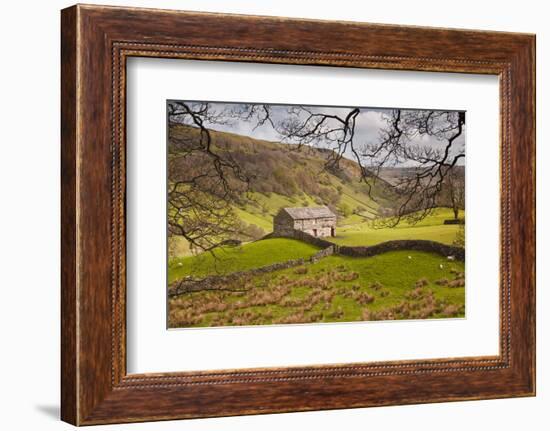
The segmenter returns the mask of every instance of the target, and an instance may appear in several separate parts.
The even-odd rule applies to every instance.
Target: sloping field
[[[260,267],[293,259],[308,258],[320,250],[314,246],[294,239],[278,238],[273,238],[246,244],[236,247],[223,247],[212,253],[208,252],[193,256],[182,257],[171,260],[168,267],[168,284],[185,276],[200,277],[211,275],[221,275]]]
[[[464,278],[464,263],[456,261],[450,262],[443,257],[429,253],[412,251],[395,251],[368,258],[355,258],[339,256],[330,256],[315,263],[255,276],[248,279],[235,281],[223,291],[207,291],[185,294],[170,299],[169,327],[184,327],[326,322],[345,322],[367,320],[423,319],[449,317],[464,317],[465,311]]]
[[[430,215],[415,225],[410,225],[404,222],[393,228],[374,228],[370,222],[363,222],[339,227],[336,231],[336,237],[329,239],[339,245],[358,246],[368,246],[392,240],[407,239],[431,240],[451,245],[455,240],[459,229],[459,225],[444,225],[444,220],[450,219],[454,218],[452,210],[445,208],[438,208]],[[462,211],[460,217],[464,216]]]

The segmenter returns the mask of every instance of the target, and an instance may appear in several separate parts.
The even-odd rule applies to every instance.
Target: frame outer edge
[[[537,239],[536,232],[536,172],[536,155],[537,149],[536,142],[537,138],[536,129],[536,72],[536,35],[533,35],[530,45],[530,55],[533,63],[531,80],[533,84],[531,101],[533,117],[532,137],[533,153],[531,162],[532,168],[532,176],[534,183],[533,191],[531,197],[533,205],[532,216],[534,243],[533,245],[534,249],[533,274],[533,291],[532,295],[533,305],[532,330],[533,347],[532,368],[532,377],[533,381],[532,390],[532,395],[536,397],[537,389],[537,377],[536,348],[537,344],[536,339],[536,279],[537,264],[536,257],[536,243]]]
[[[536,40],[535,35],[526,35],[521,44],[514,52],[511,63],[512,86],[511,133],[512,144],[511,149],[511,223],[513,227],[513,235],[511,253],[512,312],[513,317],[512,340],[514,347],[511,352],[511,360],[520,396],[536,396],[536,228],[536,160],[535,112],[536,90],[535,84],[536,62],[535,46]]]
[[[527,89],[525,102],[527,111],[532,115],[525,115],[524,121],[526,130],[528,153],[525,170],[528,170],[529,192],[525,199],[530,212],[526,242],[528,242],[526,253],[530,280],[529,285],[524,287],[524,293],[527,297],[526,301],[529,305],[527,321],[528,329],[527,328],[529,348],[526,349],[528,356],[526,361],[528,369],[526,374],[527,382],[527,395],[536,397],[536,287],[536,167],[536,35],[531,35],[526,38],[526,47],[522,53],[523,57],[522,66],[526,68],[524,83]]]
[[[102,349],[107,347],[107,330],[111,325],[103,315],[112,304],[106,296],[106,290],[95,275],[85,272],[92,267],[87,258],[94,255],[96,242],[90,241],[86,220],[94,212],[86,207],[92,185],[99,177],[87,178],[91,172],[87,156],[104,168],[105,158],[98,156],[98,151],[105,151],[103,131],[96,133],[87,121],[93,116],[82,108],[93,102],[93,113],[104,118],[108,108],[99,88],[85,78],[92,72],[99,72],[98,80],[106,79],[107,65],[89,61],[88,42],[96,43],[91,47],[104,57],[111,42],[119,36],[122,22],[151,10],[122,8],[109,10],[107,18],[98,14],[102,7],[77,5],[62,11],[62,96],[62,143],[61,147],[62,235],[62,305],[62,373],[62,419],[74,425],[129,422],[155,420],[312,410],[479,399],[532,395],[534,391],[534,278],[534,262],[525,262],[519,268],[527,277],[516,297],[520,303],[527,303],[523,322],[513,338],[527,351],[515,356],[513,374],[500,372],[494,376],[507,378],[506,383],[512,386],[508,391],[480,379],[478,391],[426,399],[418,395],[392,401],[342,402],[332,399],[322,379],[303,386],[317,392],[316,398],[296,408],[283,403],[266,407],[241,402],[241,407],[216,404],[247,390],[262,390],[269,395],[296,388],[291,383],[277,385],[234,382],[207,393],[206,386],[197,385],[192,388],[122,388],[117,378],[106,377],[107,358],[113,367],[113,356]],[[532,170],[520,181],[526,188],[519,199],[520,206],[531,212],[522,232],[528,240],[521,249],[526,251],[526,258],[534,258],[534,239],[529,237],[534,233],[534,116],[520,122],[528,131],[523,140],[527,148],[517,162],[524,168],[528,165]],[[516,60],[516,66],[525,74],[521,78],[528,80],[534,78],[534,37],[521,40],[524,36],[503,34],[507,44],[506,55]],[[524,110],[534,115],[534,81],[518,85],[515,73],[512,86],[523,96]],[[171,407],[168,414],[155,413],[148,404],[148,397]],[[206,411],[200,406],[201,402],[212,403],[211,409]],[[106,258],[102,258],[92,263],[104,267]],[[524,329],[528,334],[521,343],[519,335]],[[420,70],[422,63],[415,63],[410,70]],[[388,63],[392,70],[400,61]],[[97,289],[92,293],[89,289],[91,282]],[[289,22],[301,23],[301,20],[284,19]],[[518,58],[530,64],[517,64]],[[367,387],[362,386],[364,395],[368,395]],[[123,26],[122,36],[130,30]],[[195,14],[188,14],[189,20],[196,18]],[[99,320],[97,327],[87,326]],[[350,392],[347,383],[342,392]],[[287,400],[288,392],[281,392]],[[142,20],[141,25],[152,25]],[[207,59],[217,58],[215,53]],[[331,65],[337,61],[327,60]],[[98,311],[102,316],[93,316]],[[268,20],[277,18],[261,17]]]
[[[61,395],[60,412],[61,420],[74,425],[79,425],[78,332],[78,304],[77,233],[78,195],[77,174],[78,98],[78,30],[78,5],[61,10],[61,178],[61,340]]]
[[[530,169],[530,177],[532,181],[532,188],[531,193],[528,197],[532,206],[530,220],[532,224],[531,233],[533,240],[531,253],[532,251],[531,273],[532,281],[529,287],[529,297],[531,301],[530,330],[531,343],[530,356],[530,396],[536,396],[537,388],[536,380],[537,378],[537,366],[536,353],[537,349],[536,326],[536,269],[537,265],[536,256],[536,243],[537,239],[536,232],[536,154],[536,51],[536,35],[532,35],[528,39],[528,61],[526,62],[530,68],[530,75],[526,79],[530,89],[529,100],[531,111],[530,124],[530,135],[529,139],[531,148]]]

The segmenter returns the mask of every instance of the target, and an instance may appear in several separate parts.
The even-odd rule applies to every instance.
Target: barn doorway
[[[331,227],[331,237],[335,237],[335,228],[333,227]]]

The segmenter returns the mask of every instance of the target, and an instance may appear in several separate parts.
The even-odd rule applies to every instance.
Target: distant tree
[[[459,220],[459,211],[465,209],[465,183],[464,172],[455,167],[450,169],[444,180],[443,187],[443,198],[444,204],[452,208],[455,220]]]
[[[334,206],[338,205],[338,204],[340,200],[340,196],[337,191],[330,187],[321,187],[319,190],[319,196],[321,200],[324,205],[330,205]]]
[[[339,213],[344,217],[347,217],[351,215],[352,214],[352,210],[349,205],[348,205],[345,203],[340,203],[337,208]]]
[[[362,213],[367,211],[367,208],[361,205],[359,205],[354,208],[353,213],[359,215]]]
[[[257,240],[265,236],[265,231],[260,227],[254,224],[244,224],[244,222],[241,231],[241,238],[246,241],[255,240]]]

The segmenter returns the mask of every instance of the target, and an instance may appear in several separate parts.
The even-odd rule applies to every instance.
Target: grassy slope
[[[320,204],[315,201],[315,197],[306,194],[291,196],[286,196],[275,193],[271,193],[269,196],[259,193],[248,193],[248,197],[259,205],[258,206],[250,204],[235,207],[235,211],[242,220],[249,224],[255,224],[268,232],[272,231],[273,221],[273,216],[277,213],[280,208],[300,206],[317,206]],[[333,176],[330,176],[330,187],[335,189],[339,186],[342,190],[340,197],[340,204],[346,204],[351,211],[359,206],[367,209],[360,214],[362,215],[352,214],[346,217],[340,217],[337,224],[341,225],[354,224],[364,222],[365,219],[372,219],[375,214],[375,210],[379,206],[366,195],[357,191],[354,187]],[[266,208],[267,212],[262,211],[261,207]]]
[[[452,209],[442,208],[434,210],[434,213],[414,225],[410,225],[402,223],[394,228],[390,228],[376,229],[368,222],[357,223],[341,227],[336,230],[337,236],[332,239],[335,243],[342,245],[357,246],[368,246],[391,240],[404,239],[420,239],[437,241],[448,244],[452,244],[456,237],[458,225],[443,225],[444,220],[453,218]],[[464,216],[462,211],[460,217]]]
[[[306,258],[318,251],[317,247],[296,240],[280,238],[274,238],[242,245],[238,247],[227,247],[215,251],[215,253],[205,253],[194,256],[189,256],[173,259],[170,263],[168,269],[168,283],[186,276],[192,276],[199,277],[207,275],[224,274],[260,267],[292,259]]]
[[[273,218],[280,208],[300,206],[307,202],[308,206],[316,206],[313,198],[305,194],[299,197],[296,196],[292,197],[282,195],[275,193],[270,193],[268,197],[264,194],[250,191],[247,195],[254,204],[250,203],[234,208],[237,214],[241,220],[249,224],[255,224],[263,229],[267,233],[271,232],[273,228]],[[262,207],[266,208],[267,212],[262,211]]]
[[[349,274],[355,272],[358,276],[350,281],[332,280],[324,288],[328,291],[338,292],[328,304],[322,301],[313,305],[304,315],[307,323],[308,316],[317,315],[320,322],[353,321],[364,320],[365,312],[387,312],[405,302],[412,307],[421,303],[408,297],[415,290],[417,281],[425,277],[429,283],[422,288],[422,292],[431,294],[439,304],[439,310],[433,311],[427,318],[454,317],[464,317],[464,287],[447,287],[436,285],[435,281],[443,278],[454,279],[453,271],[464,272],[464,264],[460,262],[449,262],[443,257],[423,252],[409,251],[398,251],[387,253],[367,259],[336,256],[328,257],[314,264],[306,264],[307,274],[298,274],[295,268],[283,270],[255,277],[255,287],[245,295],[234,297],[226,292],[203,292],[185,295],[170,300],[170,323],[171,327],[186,326],[205,326],[255,324],[272,324],[295,314],[304,305],[290,306],[283,306],[285,300],[304,298],[315,289],[319,289],[319,280],[331,273]],[[212,311],[199,315],[199,319],[189,324],[182,317],[198,302],[206,300],[215,303],[219,301],[229,304],[238,300],[239,308],[230,312],[226,311]],[[251,299],[263,290],[269,292],[275,286],[291,285],[297,279],[301,280],[300,286],[294,286],[283,299],[271,304],[246,306],[249,294]],[[356,293],[367,293],[375,298],[372,303],[362,305],[347,294],[354,288]],[[394,319],[415,318],[395,312]],[[454,312],[450,314],[443,311],[448,306],[454,307]],[[378,289],[373,288],[373,282],[381,283],[383,287]],[[254,319],[248,321],[243,318],[247,314]],[[220,325],[220,319],[227,319]]]
[[[189,275],[198,276],[229,273],[267,265],[277,262],[304,257],[309,257],[317,251],[316,247],[294,240],[278,238],[245,244],[239,247],[227,247],[216,251],[214,255],[207,253],[194,256],[185,256],[173,259],[169,262],[168,277],[170,282]],[[394,228],[374,229],[368,221],[337,228],[337,236],[329,240],[341,245],[358,246],[368,246],[395,239],[421,239],[432,240],[448,244],[452,244],[456,237],[458,225],[444,225],[443,221],[452,217],[452,210],[444,208],[435,210],[430,216],[413,226],[402,224]]]
[[[427,278],[430,283],[427,288],[433,288],[436,298],[446,299],[455,304],[464,304],[464,288],[454,288],[437,286],[434,282],[444,277],[452,279],[451,269],[464,272],[464,263],[456,261],[449,263],[444,257],[424,252],[406,251],[395,251],[372,257],[367,259],[338,256],[332,256],[319,262],[312,271],[316,272],[326,270],[336,265],[342,265],[348,270],[357,272],[360,276],[354,283],[361,285],[362,290],[370,292],[376,297],[377,293],[367,287],[374,281],[379,281],[390,294],[383,298],[378,297],[368,308],[375,311],[399,304],[407,293],[411,291],[417,280]],[[360,316],[360,308],[352,300],[336,297],[333,301],[333,307],[342,306],[345,313],[345,320],[358,320]],[[442,264],[444,269],[439,269]]]
[[[326,154],[311,148],[307,149],[289,151],[288,145],[256,139],[231,133],[211,131],[212,139],[218,151],[231,153],[234,159],[242,159],[243,169],[252,174],[251,191],[244,196],[243,202],[235,205],[234,209],[241,220],[249,224],[255,224],[270,233],[272,226],[272,219],[281,207],[328,204],[326,199],[306,189],[312,189],[312,182],[318,188],[328,190],[340,196],[339,204],[345,204],[351,211],[360,206],[365,209],[361,215],[371,219],[378,205],[365,192],[365,186],[356,179],[343,180],[325,169]],[[182,139],[193,139],[197,132],[191,128],[182,125],[170,128],[171,136]],[[353,161],[343,159],[341,163],[341,168],[349,178],[359,178],[358,167]],[[282,194],[277,185],[282,177],[295,187],[294,192],[286,186],[286,194]],[[363,221],[359,215],[351,215],[340,220],[343,224]],[[177,150],[170,146],[170,154],[177,155]],[[329,203],[335,207],[334,202]],[[264,192],[270,190],[269,194]]]
[[[452,244],[458,229],[457,225],[443,225],[443,221],[453,217],[449,209],[440,209],[414,226],[404,224],[392,229],[374,229],[369,221],[378,207],[357,181],[344,181],[339,177],[323,170],[323,157],[314,151],[302,154],[298,152],[289,153],[282,145],[231,134],[214,132],[236,156],[246,154],[250,168],[258,167],[257,179],[265,192],[253,191],[240,203],[235,205],[235,210],[242,221],[259,226],[267,233],[271,231],[273,217],[280,208],[305,205],[316,206],[322,196],[300,192],[301,177],[314,178],[314,182],[339,195],[339,203],[353,210],[359,206],[366,208],[361,215],[353,214],[339,218],[335,243],[348,245],[370,245],[394,239],[429,239]],[[459,262],[448,263],[443,257],[420,252],[405,251],[388,253],[367,259],[333,256],[307,266],[307,274],[297,274],[295,268],[255,277],[256,289],[273,288],[286,282],[300,280],[304,282],[300,287],[293,287],[286,297],[293,299],[306,297],[315,287],[315,278],[334,271],[337,266],[348,272],[357,272],[358,278],[353,281],[334,281],[332,287],[345,290],[359,284],[359,291],[371,294],[376,298],[370,305],[361,305],[344,293],[335,295],[325,311],[326,304],[316,304],[308,313],[324,313],[324,322],[360,320],[366,308],[373,311],[383,311],[405,301],[417,280],[426,277],[430,283],[425,289],[432,291],[436,298],[456,306],[464,307],[464,289],[435,286],[432,282],[443,277],[451,278],[449,270],[464,271],[464,265]],[[169,262],[169,282],[188,275],[200,276],[241,271],[291,259],[311,256],[317,249],[301,242],[285,239],[272,239],[216,251],[216,258],[208,253],[202,255],[179,257]],[[296,307],[272,304],[261,307],[255,306],[240,308],[237,314],[245,311],[256,313],[267,310],[273,316],[253,324],[268,324],[296,312]],[[191,311],[197,305],[193,300],[203,301],[223,294],[218,292],[202,292],[170,300],[171,317],[180,313],[186,303]],[[278,181],[272,174],[277,170],[292,179],[298,187],[293,195],[267,191],[271,186],[275,191]],[[209,326],[215,318],[224,314],[213,312],[206,315],[197,326]],[[184,254],[188,251],[185,242],[178,245],[178,254]],[[224,297],[224,301],[246,301],[246,297]],[[368,287],[376,281],[384,285],[381,291]],[[348,174],[355,172],[351,162],[345,161]],[[344,315],[339,317],[329,316],[340,309]],[[268,159],[272,161],[272,166],[261,162]],[[444,270],[439,269],[439,265],[444,265]],[[436,313],[432,317],[442,317]],[[311,279],[312,285],[306,283]]]
[[[241,202],[234,204],[235,214],[246,224],[259,226],[266,234],[272,231],[273,217],[282,207],[315,206],[320,204],[321,196],[302,191],[301,183],[312,192],[311,180],[322,189],[331,191],[339,196],[338,206],[345,206],[350,211],[363,208],[361,215],[349,213],[344,217],[340,214],[338,219],[337,236],[333,241],[341,245],[366,246],[394,239],[428,239],[450,244],[454,241],[458,229],[457,225],[443,225],[443,221],[453,217],[451,209],[440,209],[421,222],[413,226],[403,223],[394,229],[374,229],[369,221],[373,219],[379,206],[366,192],[364,184],[349,178],[358,178],[358,166],[350,160],[342,160],[343,177],[324,170],[325,154],[315,150],[288,151],[288,145],[254,139],[230,133],[212,132],[213,139],[217,146],[232,153],[233,157],[243,158],[244,167],[253,173],[252,191],[245,194]],[[277,184],[286,177],[296,189],[288,195],[266,190],[279,190]],[[171,129],[171,134],[180,138],[193,136],[194,130],[184,126],[178,126]],[[183,256],[191,254],[185,240],[176,240],[175,255]]]

